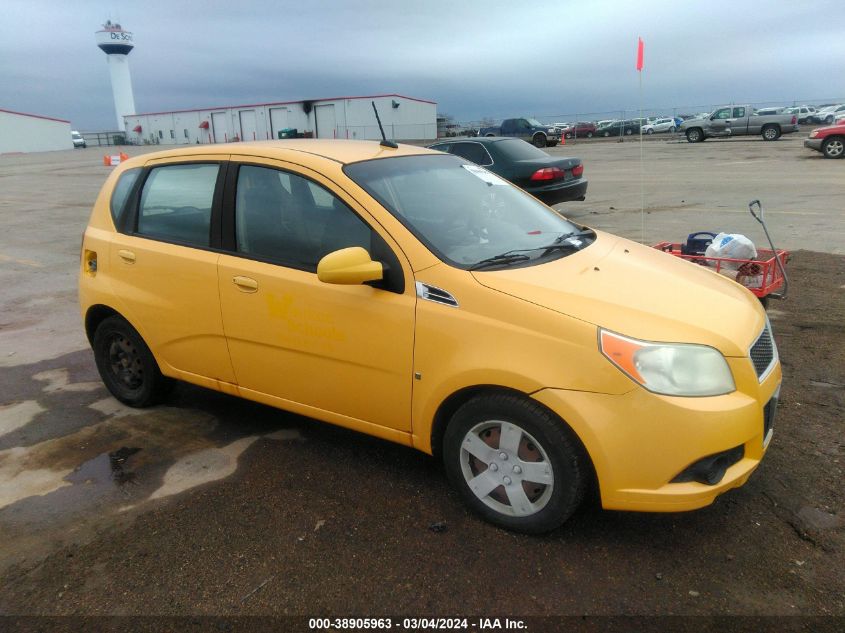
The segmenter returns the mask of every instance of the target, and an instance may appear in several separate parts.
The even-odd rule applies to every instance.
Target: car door
[[[219,303],[217,273],[219,234],[220,204],[227,159],[211,155],[152,161],[147,164],[128,202],[128,208],[111,242],[109,257],[113,294],[120,300],[120,311],[140,332],[162,366],[183,379],[226,390],[222,383],[235,383],[224,335]]]
[[[758,133],[761,126],[757,124],[756,129],[749,129],[749,120],[747,114],[746,107],[742,106],[734,106],[732,109],[731,123],[730,124],[732,132],[735,134]]]
[[[732,108],[727,107],[718,109],[710,118],[710,132],[715,135],[719,135],[726,134],[727,129],[732,121]]]
[[[219,261],[219,289],[224,326],[239,390],[246,396],[384,437],[385,430],[410,432],[415,293],[411,268],[395,243],[364,209],[333,183],[317,173],[300,166],[251,158],[234,159],[230,168],[224,211],[224,252]],[[327,253],[350,246],[361,246],[389,269],[385,282],[372,285],[334,285],[317,280],[316,264]]]

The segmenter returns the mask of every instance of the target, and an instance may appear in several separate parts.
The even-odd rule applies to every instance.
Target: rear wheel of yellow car
[[[158,403],[170,387],[171,381],[162,375],[153,355],[137,331],[123,318],[115,315],[104,319],[98,326],[94,334],[92,345],[98,370],[104,383],[113,396],[122,402],[133,407],[146,407]]]
[[[557,528],[566,521],[580,504],[586,488],[586,457],[568,427],[557,417],[537,402],[510,394],[480,395],[465,403],[454,415],[444,435],[443,450],[446,471],[453,485],[471,508],[487,520],[506,529],[528,533],[542,533]]]

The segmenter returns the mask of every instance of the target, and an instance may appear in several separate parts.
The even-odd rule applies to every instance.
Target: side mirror
[[[372,260],[368,252],[363,247],[349,247],[329,253],[320,260],[317,267],[318,279],[325,283],[348,285],[356,285],[371,281],[377,281],[383,279],[383,267],[381,263]]]

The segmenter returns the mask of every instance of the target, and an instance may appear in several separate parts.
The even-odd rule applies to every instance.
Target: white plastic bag
[[[748,260],[755,259],[757,255],[756,249],[752,241],[743,235],[739,234],[733,234],[719,233],[712,241],[705,251],[705,257],[713,257]],[[735,270],[742,264],[739,262],[728,262],[721,262],[721,269]],[[715,262],[707,262],[712,266]]]

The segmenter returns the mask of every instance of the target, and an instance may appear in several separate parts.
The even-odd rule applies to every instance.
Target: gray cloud
[[[644,104],[647,109],[736,101],[791,103],[795,100],[845,100],[845,4],[839,0],[820,0],[805,6],[792,0],[738,3],[719,0],[694,3],[603,1],[466,2],[357,0],[297,2],[262,0],[246,2],[155,0],[140,2],[5,0],[5,18],[0,27],[0,107],[72,119],[75,128],[95,129],[113,126],[113,107],[105,56],[94,45],[94,33],[106,18],[117,19],[136,36],[136,48],[130,56],[136,104],[140,112],[270,101],[393,92],[436,100],[440,110],[465,120],[525,113],[543,116],[635,109],[639,100],[637,73],[634,68],[637,35],[645,40]]]

